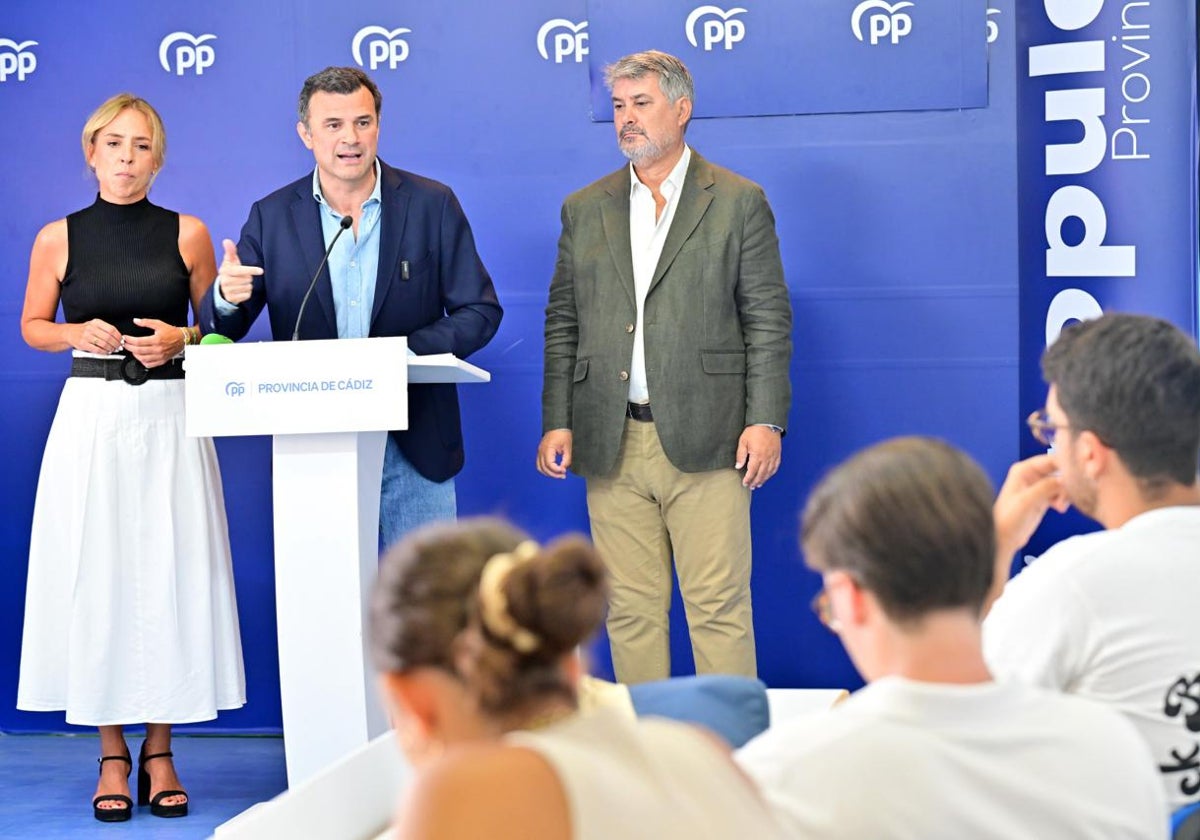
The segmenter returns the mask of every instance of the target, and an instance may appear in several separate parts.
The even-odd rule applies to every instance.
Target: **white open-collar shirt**
[[[630,233],[636,305],[636,317],[628,396],[629,402],[648,403],[650,399],[646,377],[643,320],[646,297],[677,207],[691,157],[691,149],[685,144],[681,158],[660,186],[660,191],[667,203],[656,219],[656,206],[652,190],[640,181],[631,162],[630,219]]]

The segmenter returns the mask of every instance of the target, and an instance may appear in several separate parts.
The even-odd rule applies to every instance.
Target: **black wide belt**
[[[95,378],[102,378],[108,381],[120,380],[136,386],[142,384],[150,379],[172,380],[185,378],[185,373],[180,359],[174,359],[162,365],[152,368],[148,368],[132,355],[104,359],[83,357],[72,358],[71,376]]]
[[[653,422],[653,417],[650,405],[649,403],[639,403],[627,402],[626,418],[627,417],[640,422]]]

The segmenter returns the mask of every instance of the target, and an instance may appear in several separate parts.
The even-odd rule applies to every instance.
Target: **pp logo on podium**
[[[214,40],[217,36],[213,34],[194,36],[187,32],[177,30],[163,38],[159,46],[159,59],[163,69],[181,77],[188,70],[194,71],[196,75],[203,75],[205,69],[215,64],[215,49],[207,41]]]
[[[909,14],[899,11],[905,8],[914,7],[914,3],[906,0],[890,5],[883,0],[865,0],[856,6],[852,13],[851,24],[854,35],[861,42],[865,40],[861,25],[865,15],[868,26],[867,36],[871,45],[876,45],[882,40],[890,40],[892,44],[898,44],[899,40],[910,33],[912,29],[912,20]]]
[[[726,11],[714,5],[705,5],[696,8],[688,15],[685,25],[685,33],[692,46],[700,47],[695,25],[704,18],[701,29],[704,51],[711,51],[720,45],[726,50],[732,50],[734,45],[745,38],[745,23],[733,17],[744,13],[748,10],[739,6]]]
[[[539,29],[537,36],[537,49],[544,60],[550,60],[550,52],[548,48],[548,38],[553,32],[553,61],[560,64],[573,56],[575,62],[580,64],[589,51],[588,45],[589,35],[585,30],[589,23],[585,20],[577,23],[561,18],[547,20]]]
[[[359,66],[375,70],[385,63],[389,69],[395,70],[399,64],[407,60],[409,53],[409,43],[399,36],[411,33],[411,29],[403,27],[390,30],[378,25],[374,25],[361,28],[355,35],[352,42],[352,54],[355,61]],[[367,49],[367,55],[365,64],[362,51],[365,42]]]
[[[232,397],[239,397],[245,394],[246,390],[245,383],[241,382],[230,381],[226,383],[225,388],[226,395]]]
[[[17,81],[22,82],[37,69],[37,58],[29,48],[39,43],[32,40],[19,43],[7,38],[0,38],[0,83],[7,81],[15,75]]]

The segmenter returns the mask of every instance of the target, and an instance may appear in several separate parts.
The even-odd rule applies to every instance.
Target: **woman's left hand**
[[[153,330],[151,335],[142,337],[124,336],[124,348],[147,368],[153,368],[164,364],[179,354],[185,345],[185,334],[182,328],[156,319],[134,318],[133,324]]]

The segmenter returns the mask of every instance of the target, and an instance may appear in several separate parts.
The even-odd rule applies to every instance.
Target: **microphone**
[[[300,306],[292,336],[293,341],[298,340],[298,335],[304,310],[322,270],[326,263],[336,243],[343,232],[353,225],[353,216],[347,215],[342,217],[339,223],[339,229],[330,243],[307,289]]]
[[[234,343],[233,340],[223,335],[216,333],[210,333],[205,335],[200,339],[199,344],[204,345],[230,344]]]

